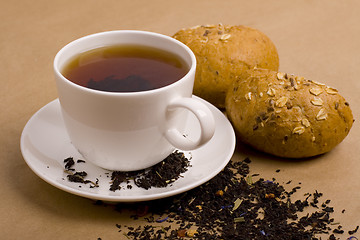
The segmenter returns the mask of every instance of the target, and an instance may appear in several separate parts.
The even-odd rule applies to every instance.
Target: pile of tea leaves
[[[322,200],[323,194],[318,192],[305,194],[303,199],[292,200],[293,195],[300,187],[295,187],[288,191],[274,179],[268,180],[259,177],[255,182],[253,179],[255,175],[249,175],[249,167],[250,159],[247,158],[239,162],[231,162],[214,178],[201,186],[182,194],[169,198],[152,201],[133,205],[137,213],[132,216],[135,221],[140,219],[148,223],[137,228],[116,224],[117,230],[130,239],[182,239],[186,238],[197,239],[232,239],[274,239],[311,240],[322,239],[316,236],[328,235],[328,239],[340,239],[337,237],[347,234],[351,235],[357,232],[358,227],[346,233],[342,226],[330,216],[335,210],[330,206],[331,200]],[[117,204],[116,210],[129,209],[129,205]],[[355,236],[348,236],[348,240],[357,240]]]
[[[114,192],[122,189],[121,184],[125,182],[127,190],[133,187],[131,183],[140,188],[147,190],[153,187],[160,188],[167,187],[177,180],[191,167],[190,160],[186,157],[184,153],[176,150],[167,157],[164,160],[153,166],[143,170],[127,172],[121,171],[111,171],[111,178],[109,190]],[[73,157],[64,158],[64,170],[67,176],[68,181],[78,183],[89,184],[90,188],[99,187],[99,180],[97,179],[93,181],[86,178],[88,174],[86,171],[78,171],[74,168],[76,163],[85,163],[85,160],[77,160],[75,164]]]
[[[161,188],[166,187],[170,184],[174,182],[181,177],[181,174],[186,172],[191,165],[189,160],[185,156],[183,152],[175,151],[159,163],[149,168],[142,170],[130,172],[126,172],[116,171],[112,172],[111,178],[112,182],[110,189],[112,191],[120,190],[120,185],[123,181],[129,183],[132,179],[136,186],[147,190],[153,187]],[[131,188],[131,185],[128,185],[128,188]]]

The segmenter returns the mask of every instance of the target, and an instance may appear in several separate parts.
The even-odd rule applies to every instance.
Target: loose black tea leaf
[[[351,235],[357,232],[359,228],[359,226],[358,226],[353,230],[347,232]]]
[[[72,157],[69,157],[64,160],[65,165],[65,169],[68,170],[72,170],[71,168],[75,163]]]
[[[68,180],[72,182],[83,183],[85,183],[86,180],[83,178],[87,176],[87,173],[83,171],[84,172],[76,172],[73,174],[71,174],[67,175]]]

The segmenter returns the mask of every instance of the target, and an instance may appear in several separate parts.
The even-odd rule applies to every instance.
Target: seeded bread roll
[[[224,108],[225,98],[226,93],[233,80],[235,75],[240,76],[247,73],[247,70],[257,67],[278,71],[279,65],[279,57],[275,46],[272,42],[266,35],[259,31],[245,26],[238,26],[220,25],[214,25],[198,26],[178,31],[173,37],[187,45],[194,53],[197,59],[197,68],[194,86],[194,94],[206,100],[220,108]]]
[[[353,123],[353,116],[349,105],[336,89],[327,86],[323,84],[300,77],[263,69],[255,69],[246,80],[237,79],[229,90],[226,99],[226,112],[236,131],[240,140],[263,152],[286,158],[301,158],[315,156],[329,151],[342,141],[348,135]]]

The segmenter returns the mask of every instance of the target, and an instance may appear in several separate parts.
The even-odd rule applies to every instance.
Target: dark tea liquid
[[[79,85],[93,89],[102,91],[115,92],[134,92],[151,90],[163,87],[173,83],[185,76],[189,69],[184,60],[172,53],[150,47],[135,45],[115,45],[95,49],[78,55],[68,62],[62,70],[62,74],[69,80]]]

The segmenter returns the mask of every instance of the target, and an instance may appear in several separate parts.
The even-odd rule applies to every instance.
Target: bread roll
[[[278,71],[279,65],[279,57],[275,46],[267,36],[258,30],[244,26],[238,26],[222,25],[216,25],[198,26],[178,31],[173,37],[187,45],[194,53],[197,59],[197,68],[194,86],[194,94],[208,101],[219,108],[224,108],[225,100],[225,95],[235,76],[241,76],[254,67],[264,68]]]
[[[353,123],[353,115],[348,103],[336,90],[323,84],[300,77],[263,69],[255,69],[246,80],[237,79],[229,90],[226,99],[226,112],[236,131],[240,140],[263,152],[286,158],[301,158],[315,156],[329,151],[341,142],[348,135]]]

